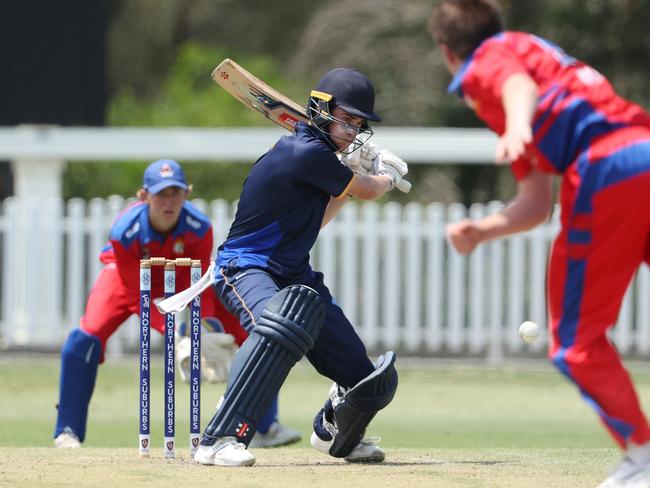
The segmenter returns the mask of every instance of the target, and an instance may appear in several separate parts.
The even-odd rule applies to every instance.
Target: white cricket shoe
[[[344,458],[347,461],[353,463],[376,463],[384,461],[385,457],[385,452],[376,444],[381,440],[380,437],[370,437],[372,438],[362,439],[360,443],[353,449],[349,455]],[[315,432],[312,432],[310,440],[312,447],[321,452],[329,455],[329,450],[333,442],[333,439],[329,441],[322,440]]]
[[[630,457],[625,456],[610,474],[597,488],[650,488],[650,463],[640,463],[634,462]]]
[[[383,462],[385,458],[385,453],[377,444],[382,438],[375,436],[366,439],[362,439],[360,442],[345,459],[346,461],[354,463],[368,463]]]
[[[54,441],[55,448],[68,449],[73,449],[81,447],[81,443],[77,435],[68,428],[67,428],[57,436]]]
[[[224,437],[217,439],[214,445],[208,446],[200,445],[193,458],[198,462],[205,465],[215,465],[233,467],[252,466],[255,461],[255,456],[248,450],[244,444],[238,442],[235,437]]]
[[[266,433],[256,432],[249,444],[249,448],[268,448],[288,445],[297,442],[301,441],[301,434],[297,431],[282,425],[277,421],[272,423],[269,429]]]

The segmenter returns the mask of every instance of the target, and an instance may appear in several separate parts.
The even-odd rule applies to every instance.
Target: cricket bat
[[[290,131],[295,131],[296,122],[309,122],[306,111],[303,107],[274,89],[230,59],[224,59],[212,72],[212,79],[234,97],[250,108],[260,113],[270,120]],[[411,183],[402,179],[396,187],[401,191],[407,194],[411,188]]]

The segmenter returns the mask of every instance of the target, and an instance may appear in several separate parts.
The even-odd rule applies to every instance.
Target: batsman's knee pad
[[[393,400],[398,384],[398,376],[394,365],[396,357],[393,351],[389,351],[379,360],[374,372],[353,387],[347,390],[335,384],[330,391],[330,397],[323,408],[317,415],[314,422],[314,431],[324,440],[333,440],[328,453],[335,457],[347,457],[363,438],[366,428],[379,410],[383,409]]]
[[[202,443],[209,445],[218,437],[234,436],[247,445],[257,428],[257,424],[277,394],[292,367],[312,348],[320,332],[326,313],[325,307],[318,293],[311,288],[301,285],[294,285],[281,290],[268,301],[248,339],[242,344],[232,363],[228,386],[221,406],[206,429]]]

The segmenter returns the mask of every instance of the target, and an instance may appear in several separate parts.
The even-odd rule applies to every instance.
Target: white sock
[[[629,442],[627,448],[627,456],[631,459],[636,463],[641,464],[650,463],[650,441],[646,443],[641,445],[634,444],[633,442]]]

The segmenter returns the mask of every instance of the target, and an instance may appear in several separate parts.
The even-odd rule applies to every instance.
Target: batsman
[[[323,453],[352,462],[383,462],[385,452],[371,440],[363,440],[366,428],[377,412],[389,404],[398,388],[394,353],[389,351],[373,365],[361,340],[324,283],[323,275],[310,267],[309,254],[321,229],[351,197],[372,201],[393,189],[407,172],[407,165],[393,153],[378,148],[366,140],[373,134],[368,122],[381,120],[374,110],[375,89],[369,79],[357,70],[338,68],[325,74],[308,100],[309,123],[298,122],[294,135],[282,137],[271,150],[258,159],[244,183],[235,218],[226,241],[219,247],[214,289],[223,303],[240,321],[250,334],[235,356],[224,395],[215,415],[206,428],[194,459],[202,464],[228,466],[251,466],[256,458],[247,448],[263,414],[297,361],[305,355],[319,373],[334,381],[328,399],[315,416],[311,438],[312,446]]]

